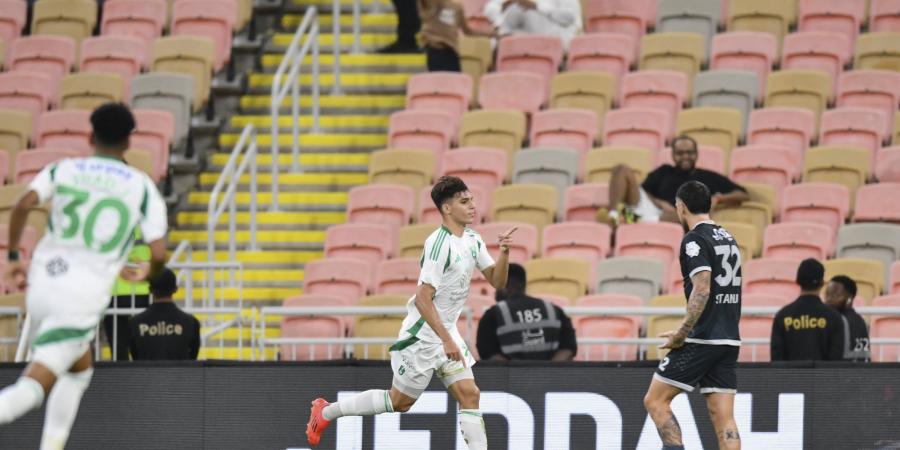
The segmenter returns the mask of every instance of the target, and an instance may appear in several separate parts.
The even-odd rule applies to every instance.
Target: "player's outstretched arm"
[[[418,286],[416,293],[415,304],[417,309],[426,323],[438,336],[442,341],[447,357],[452,360],[462,361],[465,366],[465,360],[461,351],[444,326],[434,304],[434,296],[437,290],[428,283],[423,283]]]
[[[6,276],[19,290],[25,290],[27,282],[24,269],[19,261],[18,249],[20,248],[20,241],[30,210],[39,205],[39,195],[34,191],[29,191],[21,197],[13,209],[11,213],[9,228],[8,245],[9,253],[8,257],[9,263]]]
[[[681,327],[677,330],[664,333],[661,337],[666,337],[669,341],[660,348],[667,348],[674,349],[682,346],[685,340],[690,334],[699,318],[703,312],[709,299],[710,289],[710,271],[702,271],[695,274],[691,279],[693,287],[687,306],[686,314]]]
[[[494,289],[502,289],[506,287],[509,264],[509,248],[513,241],[512,236],[518,228],[514,227],[504,233],[498,236],[498,243],[501,251],[499,256],[494,265],[485,269],[482,273]]]

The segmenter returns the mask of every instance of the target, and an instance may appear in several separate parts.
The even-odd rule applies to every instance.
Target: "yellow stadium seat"
[[[743,125],[743,120],[741,112],[735,109],[718,107],[698,107],[680,111],[677,120],[677,134],[689,136],[696,140],[699,145],[708,145],[717,147],[723,150],[727,170],[732,148],[736,147],[739,141]]]
[[[253,0],[237,0],[237,14],[234,29],[235,32],[239,31],[249,24],[253,14]]]
[[[857,284],[857,299],[864,299],[864,303],[857,300],[856,305],[861,306],[861,305],[870,306],[873,299],[881,295],[884,288],[885,269],[882,262],[877,260],[853,258],[840,258],[829,260],[824,262],[825,270],[825,279],[827,280],[836,275],[845,275],[853,279]]]
[[[780,49],[783,37],[787,34],[790,24],[794,22],[796,17],[796,1],[792,0],[730,0],[728,7],[728,16],[727,27],[728,31],[750,31],[770,33],[776,37],[778,45]]]
[[[471,99],[471,105],[476,106],[478,95],[478,88],[481,75],[491,70],[493,63],[493,50],[490,38],[484,37],[466,36],[460,36],[458,44],[459,56],[462,72],[471,76],[473,83],[473,91]]]
[[[354,337],[361,338],[396,338],[399,333],[403,319],[402,315],[366,315],[357,317],[353,331]],[[410,298],[406,296],[396,295],[374,295],[359,299],[357,306],[362,307],[375,307],[404,306]],[[385,360],[390,359],[389,347],[393,344],[386,344],[364,345],[360,344],[354,346],[353,356],[358,359],[366,359]]]
[[[900,114],[895,113],[893,129],[892,138],[892,142],[896,143],[900,143]]]
[[[590,150],[585,158],[584,169],[584,179],[586,183],[609,182],[613,168],[622,163],[635,171],[638,180],[642,181],[654,166],[650,150],[645,148],[629,147],[601,147]]]
[[[642,39],[640,53],[640,70],[670,70],[684,73],[689,79],[689,92],[695,74],[699,71],[706,57],[705,39],[703,35],[683,32],[664,32],[645,35]]]
[[[757,232],[757,242],[761,243],[763,239],[764,230],[773,220],[773,210],[766,204],[752,200],[743,203],[738,207],[733,207],[713,210],[711,215],[712,219],[719,223],[725,222],[742,223],[752,225]]]
[[[122,101],[124,86],[122,77],[118,74],[110,73],[86,73],[69,74],[62,79],[59,89],[59,109],[79,109],[92,111],[101,105],[106,103]]]
[[[550,108],[575,108],[592,110],[597,114],[598,124],[596,137],[598,141],[602,135],[604,117],[606,112],[612,108],[612,104],[616,94],[616,80],[611,74],[604,72],[578,71],[560,73],[554,76],[551,81]]]
[[[31,30],[32,34],[38,35],[43,34],[68,36],[76,40],[76,49],[80,44],[81,40],[92,35],[98,16],[98,6],[94,0],[39,0],[34,5]]]
[[[499,187],[494,191],[492,201],[492,217],[494,222],[521,222],[531,224],[538,228],[538,232],[541,233],[545,225],[554,223],[558,208],[559,195],[556,188],[550,185],[530,184],[513,184]]]
[[[818,129],[819,118],[822,111],[826,109],[832,97],[833,87],[833,81],[827,73],[815,70],[793,69],[773,72],[768,76],[766,86],[765,107],[796,107],[809,110],[816,114],[816,129]]]
[[[867,149],[850,147],[828,146],[810,148],[806,153],[804,164],[803,177],[803,182],[826,182],[840,184],[846,186],[850,194],[850,208],[853,209],[857,188],[866,182],[871,164],[871,154]]]
[[[854,57],[854,68],[858,70],[865,69],[878,69],[885,70],[900,71],[900,32],[879,32],[873,33],[861,34],[856,43],[856,49]]]
[[[0,223],[8,223],[12,209],[14,208],[20,198],[25,192],[26,188],[26,184],[12,184],[10,185],[0,186]],[[36,230],[38,237],[41,237],[44,233],[48,219],[48,211],[44,204],[30,210],[26,224],[31,226]]]
[[[527,121],[525,115],[522,111],[507,109],[490,109],[465,112],[461,120],[459,141],[460,147],[486,147],[502,149],[507,151],[508,173],[512,173],[516,152],[521,149],[527,130]]]
[[[147,150],[141,149],[129,149],[124,155],[125,161],[130,165],[142,171],[152,178],[153,176],[154,161],[155,157],[153,153]]]
[[[420,257],[424,248],[424,244],[429,235],[434,232],[437,226],[436,224],[425,223],[405,226],[399,229],[397,237],[397,245],[396,254],[398,258],[412,257],[416,258]]]
[[[6,150],[9,157],[9,172],[6,176],[7,179],[13,179],[15,174],[15,166],[14,162],[19,151],[27,148],[33,129],[31,114],[27,112],[9,109],[0,109],[0,149]]]
[[[0,338],[17,338],[19,335],[19,325],[15,316],[5,315],[0,317]],[[0,295],[0,307],[8,307],[19,308],[24,315],[25,301],[25,295],[21,293],[15,293],[17,294]],[[12,343],[10,344],[0,344],[0,362],[13,362],[17,348],[17,344]]]
[[[591,263],[583,259],[561,258],[539,258],[526,261],[525,266],[527,277],[527,290],[530,295],[540,296],[541,294],[556,295],[565,297],[572,301],[587,294],[590,281],[590,275]]]
[[[725,221],[717,223],[727,230],[735,239],[741,252],[742,261],[748,261],[756,257],[761,251],[761,242],[759,237],[762,233],[753,224],[747,223]]]
[[[647,332],[646,336],[649,338],[657,338],[661,333],[678,329],[681,325],[683,321],[683,314],[677,315],[661,315],[649,316],[647,322]],[[683,294],[659,295],[651,299],[648,306],[653,307],[679,307],[684,308],[687,303]],[[656,344],[652,344],[647,347],[646,359],[651,360],[662,359],[669,352],[666,350],[660,350]]]
[[[745,188],[749,196],[751,201],[761,203],[769,207],[773,214],[773,215],[777,215],[779,208],[778,200],[781,194],[771,185],[755,182],[742,182],[741,186]]]
[[[208,99],[211,86],[212,69],[215,53],[215,44],[209,37],[185,36],[169,36],[157,39],[153,44],[152,55],[152,70],[156,72],[182,73],[192,76],[195,81],[193,108],[194,112],[199,112]]]
[[[387,149],[374,152],[371,156],[369,168],[370,183],[384,183],[408,186],[415,192],[419,192],[425,187],[432,183],[436,161],[432,151],[411,149]]]

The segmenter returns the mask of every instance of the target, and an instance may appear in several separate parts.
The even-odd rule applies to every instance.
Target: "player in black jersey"
[[[681,243],[680,262],[687,302],[687,310],[681,328],[661,334],[668,341],[659,348],[671,350],[659,365],[644,400],[645,407],[657,426],[665,450],[684,449],[679,425],[670,408],[671,400],[682,391],[692,392],[697,385],[706,397],[708,409],[716,432],[720,449],[739,449],[741,444],[733,413],[734,397],[737,387],[736,366],[740,343],[738,326],[741,312],[741,257],[736,241],[727,231],[710,220],[711,199],[709,189],[699,181],[689,181],[680,186],[676,195],[676,210],[686,233]]]

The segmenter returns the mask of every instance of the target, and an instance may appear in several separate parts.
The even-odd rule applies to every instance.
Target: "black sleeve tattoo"
[[[693,289],[687,304],[686,313],[681,330],[682,333],[689,334],[706,307],[710,292],[710,278],[711,272],[707,271],[703,271],[694,275],[692,279]]]
[[[658,432],[664,446],[673,446],[682,445],[682,433],[678,422],[673,413],[671,417],[658,427]]]

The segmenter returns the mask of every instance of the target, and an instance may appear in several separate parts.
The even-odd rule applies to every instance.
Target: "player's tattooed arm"
[[[709,298],[710,290],[710,280],[711,272],[707,271],[703,271],[693,275],[692,280],[693,288],[687,304],[686,314],[681,327],[677,332],[675,337],[680,338],[682,342],[690,333],[699,319],[705,308]]]

